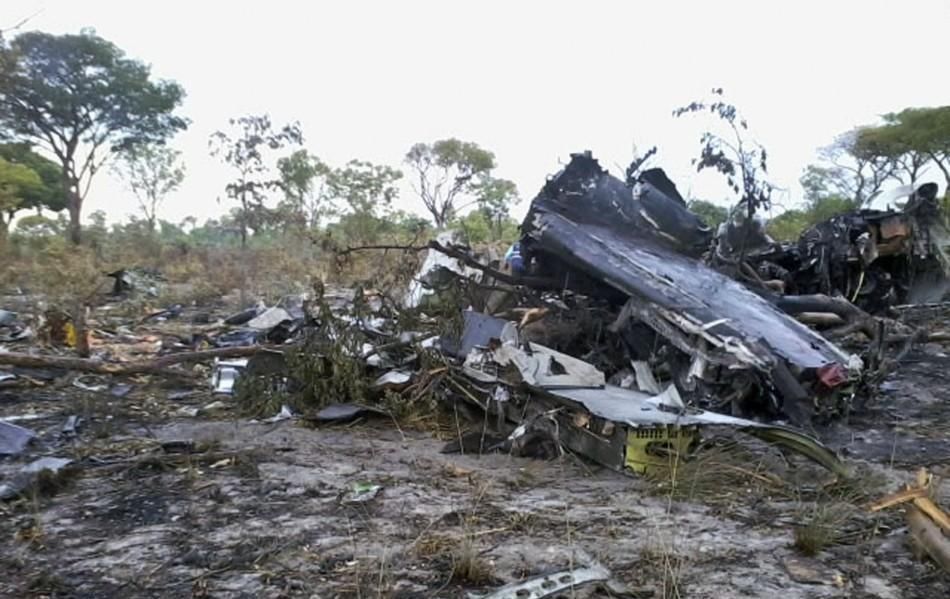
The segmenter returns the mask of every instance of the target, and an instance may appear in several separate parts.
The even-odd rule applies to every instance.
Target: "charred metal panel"
[[[559,258],[572,267],[590,275],[595,274],[608,285],[629,295],[674,312],[686,315],[702,325],[728,319],[710,328],[710,333],[739,340],[766,362],[774,363],[773,352],[799,368],[817,368],[831,362],[847,363],[847,356],[833,344],[778,309],[768,301],[736,281],[696,261],[643,238],[620,234],[611,228],[574,221],[554,211],[559,206],[540,195],[534,205],[526,227],[531,249],[542,261],[545,254]]]

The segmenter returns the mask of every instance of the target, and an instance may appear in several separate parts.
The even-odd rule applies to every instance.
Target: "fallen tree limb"
[[[907,519],[911,534],[914,540],[925,550],[927,554],[947,572],[950,572],[950,541],[943,535],[938,527],[915,505],[907,507]]]
[[[159,371],[176,364],[205,361],[217,358],[229,358],[248,357],[265,350],[280,349],[272,346],[246,346],[242,347],[221,348],[199,351],[171,354],[150,360],[121,363],[95,359],[66,356],[41,355],[12,352],[0,352],[0,365],[9,365],[28,368],[57,368],[75,371],[109,375],[139,374]]]
[[[781,296],[777,301],[776,306],[781,310],[791,315],[795,316],[806,313],[814,313],[835,314],[846,322],[843,326],[825,331],[825,336],[829,338],[841,337],[859,331],[873,339],[876,332],[875,318],[852,303],[841,297],[833,297],[821,294],[813,294],[811,295],[797,295]]]
[[[879,511],[897,505],[913,501],[918,498],[926,497],[928,490],[923,487],[916,487],[902,490],[892,494],[876,502],[868,507],[869,511],[874,512]]]
[[[942,529],[947,532],[950,532],[950,517],[928,497],[925,496],[916,498],[913,500],[915,507],[925,514]]]
[[[464,251],[451,247],[443,245],[436,241],[432,241],[427,245],[431,249],[458,260],[467,266],[479,270],[497,280],[511,285],[532,287],[538,289],[560,289],[564,286],[558,281],[551,279],[539,277],[520,276],[508,274],[481,263]]]
[[[842,317],[837,314],[832,313],[814,312],[802,312],[794,316],[796,319],[805,324],[821,326],[831,326],[842,325],[846,322]]]
[[[335,251],[336,255],[344,256],[355,252],[372,250],[383,251],[394,250],[408,252],[419,252],[430,248],[426,245],[421,246],[405,245],[396,245],[388,244],[386,245],[370,245],[356,246],[340,249]]]
[[[335,251],[338,256],[344,256],[354,252],[372,250],[383,251],[396,250],[408,252],[417,252],[427,250],[434,250],[458,260],[469,267],[479,270],[497,280],[513,286],[525,286],[545,290],[554,290],[561,289],[562,285],[557,280],[538,277],[512,275],[483,264],[463,250],[454,247],[443,245],[437,241],[433,240],[422,246],[404,245],[368,245],[351,247]]]

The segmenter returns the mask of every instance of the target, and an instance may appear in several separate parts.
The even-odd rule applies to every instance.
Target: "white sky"
[[[904,107],[950,104],[950,80],[946,74],[950,4],[949,0],[752,2],[748,0],[638,2],[624,1],[355,1],[211,1],[1,0],[0,29],[42,9],[26,28],[65,34],[89,26],[134,57],[151,64],[155,75],[180,81],[188,95],[181,112],[193,121],[171,144],[183,151],[189,173],[180,191],[167,200],[159,216],[175,222],[190,214],[202,220],[228,209],[223,190],[230,173],[207,154],[207,137],[234,116],[267,111],[277,123],[300,120],[308,149],[333,165],[357,158],[401,167],[404,154],[413,143],[453,136],[476,142],[497,154],[497,175],[515,180],[524,200],[515,213],[519,218],[544,181],[574,152],[588,149],[616,174],[629,162],[634,142],[641,150],[659,145],[657,165],[664,167],[683,193],[725,204],[726,193],[714,174],[696,175],[691,165],[705,121],[698,117],[673,119],[670,111],[722,86],[770,153],[771,180],[788,188],[787,205],[799,201],[801,169],[838,133]],[[114,221],[136,211],[134,200],[104,172],[94,183],[84,211],[105,209]],[[396,206],[421,213],[423,208],[407,187]]]

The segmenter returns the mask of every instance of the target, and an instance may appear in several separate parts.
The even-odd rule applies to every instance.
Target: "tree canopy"
[[[184,179],[185,169],[180,159],[181,152],[167,147],[154,144],[135,144],[123,149],[114,165],[114,172],[123,179],[138,201],[150,233],[155,233],[157,218],[157,210],[166,195],[177,189]]]
[[[384,165],[377,165],[366,161],[352,160],[343,167],[333,170],[329,176],[329,185],[331,197],[342,201],[348,209],[341,219],[341,226],[350,238],[362,242],[372,241],[381,227],[381,217],[388,211],[398,194],[398,190],[395,185],[403,176],[400,171]]]
[[[35,191],[42,187],[42,183],[36,172],[26,166],[10,162],[0,157],[0,236],[5,237],[9,222],[21,203],[24,195]]]
[[[294,219],[300,221],[306,228],[314,228],[318,226],[322,218],[334,212],[327,196],[327,181],[331,169],[317,157],[303,148],[278,160],[277,167],[280,174],[280,186],[284,193],[284,205]]]
[[[924,108],[908,108],[896,113],[890,113],[884,116],[884,124],[876,127],[869,127],[862,129],[857,141],[858,149],[867,153],[886,157],[899,163],[913,180],[923,167],[929,163],[937,167],[944,176],[946,186],[950,189],[950,106]]]
[[[249,115],[228,121],[233,132],[218,131],[212,134],[209,140],[212,155],[217,156],[236,171],[236,179],[225,186],[227,196],[240,202],[239,222],[243,247],[247,245],[248,228],[256,228],[262,223],[256,222],[268,216],[264,202],[268,190],[280,187],[282,179],[273,173],[270,154],[289,145],[297,146],[303,143],[303,135],[298,123],[291,123],[275,129],[269,115]]]
[[[173,113],[185,95],[178,83],[153,80],[148,65],[127,57],[121,49],[87,29],[79,34],[56,35],[42,32],[26,32],[0,46],[0,123],[13,137],[37,143],[57,159],[62,170],[64,191],[68,198],[71,238],[77,244],[80,240],[80,213],[93,177],[113,152],[135,143],[160,143],[187,126],[187,120]]]
[[[475,143],[449,138],[430,143],[419,143],[413,146],[406,155],[405,161],[415,173],[415,190],[438,228],[443,228],[461,209],[477,203],[478,190],[490,180],[490,172],[496,167],[494,154]],[[468,202],[463,205],[458,204],[459,200],[468,196]]]
[[[35,152],[29,143],[7,143],[0,145],[0,158],[14,164],[26,167],[34,171],[39,178],[40,185],[28,187],[21,189],[18,203],[14,208],[13,212],[23,210],[49,210],[57,212],[67,207],[67,199],[63,189],[61,169],[57,164]]]

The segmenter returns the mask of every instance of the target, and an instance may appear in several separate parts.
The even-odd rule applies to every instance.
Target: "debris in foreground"
[[[905,507],[906,516],[912,539],[928,555],[950,574],[950,540],[947,536],[950,532],[950,516],[930,498],[933,492],[933,476],[924,469],[920,469],[917,473],[915,485],[906,485],[904,489],[879,500],[870,506],[869,510],[873,512],[900,505]]]
[[[531,578],[524,581],[506,585],[488,594],[468,593],[469,599],[540,599],[558,596],[564,593],[572,593],[587,586],[600,585],[607,586],[611,595],[616,597],[633,596],[620,584],[611,580],[609,571],[602,565],[596,564],[591,566],[574,568]]]
[[[0,456],[9,455],[17,455],[23,452],[31,441],[36,437],[35,433],[30,430],[12,423],[0,420]]]
[[[47,492],[55,492],[55,488],[60,485],[68,470],[74,463],[72,459],[56,457],[43,457],[35,460],[24,466],[4,483],[0,483],[0,500],[7,501],[24,495],[31,491],[36,490]],[[37,488],[41,486],[45,488]]]
[[[790,427],[753,421],[687,407],[672,383],[662,393],[652,394],[607,384],[604,374],[589,364],[520,338],[512,323],[474,313],[466,313],[466,326],[461,338],[468,341],[454,345],[472,348],[464,359],[463,372],[480,385],[504,385],[504,393],[497,387],[483,394],[479,404],[486,411],[533,429],[524,433],[543,431],[555,442],[610,468],[645,473],[649,467],[668,466],[670,461],[687,454],[688,449],[698,438],[697,431],[702,427],[729,427],[795,450],[837,474],[847,475],[847,471],[832,451],[817,440]],[[491,335],[497,331],[504,335],[504,340]]]

